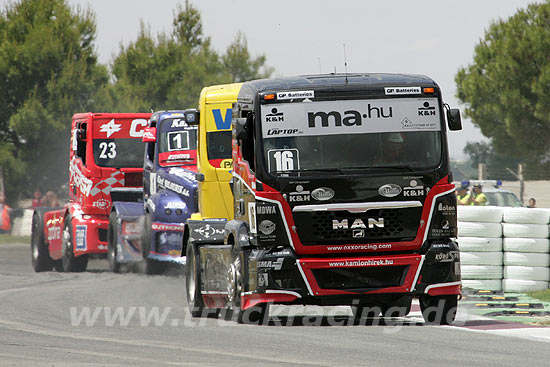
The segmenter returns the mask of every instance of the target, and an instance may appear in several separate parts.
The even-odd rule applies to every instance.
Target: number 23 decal
[[[100,142],[99,147],[100,151],[99,158],[104,159],[112,159],[116,157],[117,156],[116,147],[116,143],[114,142]]]

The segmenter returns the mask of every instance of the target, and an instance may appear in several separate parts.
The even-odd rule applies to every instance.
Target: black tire
[[[65,218],[64,228],[62,236],[62,252],[63,250],[62,265],[64,272],[81,272],[85,271],[88,263],[88,255],[83,255],[76,257],[74,255],[74,243],[73,239],[74,237],[72,229],[72,220],[69,216]]]
[[[244,287],[243,280],[243,274],[244,266],[241,261],[240,250],[237,246],[234,246],[232,253],[232,263],[229,270],[227,282],[228,284],[228,292],[230,296],[230,301],[231,309],[228,314],[232,315],[232,319],[236,320],[239,324],[253,324],[257,325],[266,324],[269,316],[268,313],[269,308],[267,303],[261,303],[242,311],[241,306],[241,298]]]
[[[107,257],[109,265],[110,270],[114,273],[120,273],[121,266],[117,260],[118,238],[118,223],[116,211],[112,211],[109,217],[108,242],[108,250]]]
[[[457,310],[458,300],[458,296],[454,295],[431,296],[427,295],[421,295],[419,299],[420,306],[425,322],[432,324],[443,325],[448,325],[455,321]]]
[[[185,281],[187,303],[190,314],[194,317],[203,317],[205,307],[203,301],[200,286],[201,282],[200,273],[200,255],[195,245],[189,240],[188,241],[186,252]]]
[[[412,302],[412,296],[403,296],[393,302],[386,304],[382,305],[381,309],[381,313],[383,317],[404,317],[410,313]]]
[[[365,305],[360,304],[356,306],[351,306],[351,309],[355,320],[378,317],[381,313],[381,307],[379,306]]]
[[[151,250],[152,224],[152,215],[148,211],[145,215],[143,230],[141,238],[142,246],[143,265],[142,268],[145,274],[151,275],[155,275],[162,274],[164,271],[166,266],[162,263],[153,259],[150,259],[149,256]]]
[[[43,211],[36,210],[33,215],[32,221],[31,244],[31,257],[33,269],[37,272],[51,271],[54,265],[54,260],[51,259],[49,252],[44,239],[44,234]]]

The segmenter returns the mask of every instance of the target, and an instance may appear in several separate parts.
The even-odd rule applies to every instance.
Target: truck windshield
[[[320,170],[331,170],[337,174],[362,170],[375,171],[409,171],[433,168],[440,163],[442,153],[440,108],[436,98],[395,98],[385,99],[276,104],[262,105],[261,111],[264,155],[268,171],[272,173],[306,172]]]
[[[187,126],[181,119],[164,119],[160,126],[161,132],[159,135],[159,164],[162,166],[181,166],[196,165],[197,133],[197,126]]]
[[[143,163],[144,145],[140,139],[132,138],[121,138],[117,139],[95,139],[93,142],[93,149],[94,159],[97,165],[101,167],[118,168],[139,168],[143,167]]]

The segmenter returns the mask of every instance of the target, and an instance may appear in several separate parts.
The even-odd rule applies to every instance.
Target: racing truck
[[[197,126],[188,125],[185,121],[185,111],[163,111],[153,113],[142,137],[145,147],[143,163],[143,188],[140,192],[141,197],[139,201],[124,200],[114,201],[109,218],[108,247],[108,258],[110,269],[114,272],[120,272],[122,264],[143,264],[148,275],[162,273],[169,262],[183,264],[185,259],[182,255],[183,231],[186,219],[197,210],[196,186],[196,164]],[[113,190],[128,191],[125,188]]]
[[[410,311],[412,299],[418,297],[424,319],[429,323],[448,324],[454,321],[461,290],[460,261],[457,237],[456,198],[449,165],[446,130],[461,130],[460,111],[443,103],[440,87],[427,76],[394,74],[332,74],[259,80],[202,89],[196,120],[199,124],[199,209],[188,222],[187,244],[186,295],[191,315],[200,317],[226,309],[240,322],[254,323],[267,321],[269,304],[349,305],[357,319],[375,316],[404,316]],[[226,161],[230,150],[232,155],[232,165]]]
[[[130,190],[141,187],[143,178],[143,145],[141,141],[144,130],[148,123],[151,113],[79,113],[72,116],[69,161],[69,192],[70,202],[64,206],[55,208],[42,207],[36,208],[33,214],[31,242],[32,266],[36,272],[49,271],[54,268],[58,271],[75,272],[85,271],[90,256],[104,257],[107,253],[109,215],[111,211],[113,189],[123,188]]]

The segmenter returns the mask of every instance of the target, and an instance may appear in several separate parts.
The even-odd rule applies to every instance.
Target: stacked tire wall
[[[502,207],[492,207],[458,206],[458,226],[459,236],[458,240],[460,251],[463,287],[498,291],[502,290],[503,266],[502,211]]]
[[[521,292],[548,289],[550,279],[550,233],[549,229],[550,215],[550,209],[535,209],[525,208],[458,206],[459,247],[461,252],[463,286],[469,288],[511,292]]]
[[[550,274],[550,246],[549,233],[550,209],[505,208],[503,212],[503,247],[504,253],[503,260],[504,268],[503,291],[508,292],[520,292],[545,289],[549,288]]]

